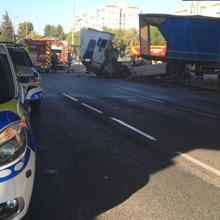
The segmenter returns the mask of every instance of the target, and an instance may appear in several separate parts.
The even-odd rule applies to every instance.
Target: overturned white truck
[[[115,47],[114,42],[114,35],[110,33],[106,32],[98,31],[90,28],[88,29],[82,29],[80,35],[81,42],[80,55],[80,59],[83,64],[89,72],[94,72],[97,76],[101,76],[107,78],[126,78],[131,74],[130,69],[130,64],[123,63],[118,61],[119,54],[119,50]]]

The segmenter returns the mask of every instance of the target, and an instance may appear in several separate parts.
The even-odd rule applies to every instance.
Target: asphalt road
[[[32,118],[32,126],[38,146],[37,155],[37,165],[35,186],[29,212],[25,219],[38,220],[50,219],[75,220],[105,219],[109,220],[146,219],[213,219],[220,220],[220,95],[216,93],[172,86],[161,83],[154,84],[150,83],[145,84],[115,80],[108,80],[85,77],[78,74],[58,74],[44,74],[43,78],[46,95],[39,115]]]

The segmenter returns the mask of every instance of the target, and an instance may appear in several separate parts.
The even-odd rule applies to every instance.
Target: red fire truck
[[[47,39],[48,42],[50,42],[51,48],[51,53],[56,53],[56,56],[57,54],[59,60],[59,64],[68,64],[68,54],[69,50],[68,43],[65,41],[53,40]]]
[[[38,67],[40,70],[49,71],[51,68],[51,55],[55,52],[58,58],[58,65],[61,66],[65,66],[68,62],[68,52],[69,48],[68,47],[68,43],[65,41],[61,41],[54,39],[24,39],[23,43],[30,56],[32,60],[34,65]]]

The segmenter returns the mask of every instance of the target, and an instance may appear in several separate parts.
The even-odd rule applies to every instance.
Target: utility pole
[[[73,0],[73,5],[72,18],[72,46],[73,46],[75,42],[74,41],[74,23],[75,9],[75,0]]]
[[[196,15],[201,15],[201,5],[200,7],[201,1],[198,1],[196,7]]]
[[[190,14],[193,15],[194,11],[194,2],[192,0],[191,5]]]
[[[28,33],[27,28],[27,21],[25,21],[25,35],[26,37],[25,38],[27,39],[27,31]]]

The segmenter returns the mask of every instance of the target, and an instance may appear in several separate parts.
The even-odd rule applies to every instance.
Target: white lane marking
[[[162,101],[152,98],[144,96],[140,96],[143,98],[150,101],[156,102],[162,104],[166,104],[164,103],[166,102]]]
[[[62,93],[64,96],[76,102],[80,101],[79,100],[65,93]]]
[[[186,159],[199,166],[218,176],[220,176],[220,171],[200,161],[186,154],[180,152],[176,152],[178,155]]]
[[[127,96],[114,95],[112,96],[111,97],[111,98],[115,98],[120,99],[125,98]]]
[[[198,114],[211,118],[218,119],[219,121],[220,117],[214,115],[199,111],[184,107],[180,106],[176,106],[176,108],[190,112]]]
[[[139,134],[143,136],[152,141],[156,141],[157,139],[154,137],[136,128],[122,121],[115,118],[111,118],[112,120],[130,129],[133,131],[134,131]]]
[[[81,103],[84,107],[89,108],[89,109],[94,111],[100,114],[103,114],[103,112],[99,110],[98,109],[91,106],[85,103]]]
[[[128,91],[137,92],[141,92],[136,89],[133,89],[129,87],[121,86],[119,87],[121,88]]]
[[[165,102],[163,101],[148,97],[141,95],[141,97],[147,99],[147,100],[156,102],[161,104],[165,104]],[[141,92],[139,91],[138,90],[127,87],[121,86],[121,88],[125,89],[125,90],[134,92],[139,93]]]

